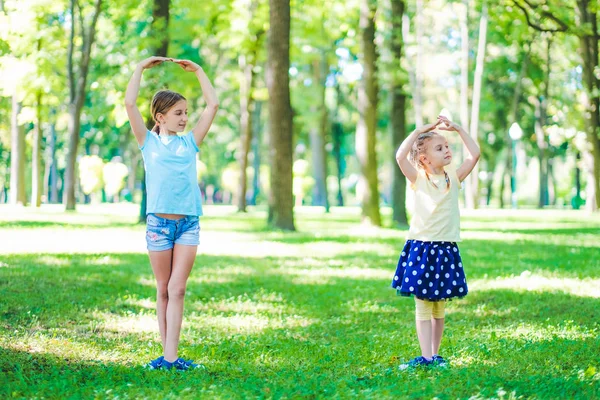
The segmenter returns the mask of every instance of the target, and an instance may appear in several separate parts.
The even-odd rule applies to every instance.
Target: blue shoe
[[[418,367],[422,367],[431,365],[433,362],[433,360],[428,360],[421,356],[420,356],[400,365],[399,368],[401,370],[413,369]]]
[[[437,367],[446,367],[448,366],[448,362],[442,357],[438,355],[434,355],[432,359],[432,364]]]
[[[196,364],[191,360],[185,360],[182,358],[178,358],[172,363],[165,360],[163,362],[162,367],[168,370],[174,368],[177,370],[181,370],[186,371],[184,370],[199,369],[206,369],[202,364]]]
[[[156,359],[151,361],[148,363],[144,365],[144,368],[153,370],[157,369],[161,369],[163,365],[164,361],[164,356],[161,356]]]

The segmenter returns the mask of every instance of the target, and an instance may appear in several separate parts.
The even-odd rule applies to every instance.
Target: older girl
[[[192,61],[158,57],[151,57],[139,63],[128,85],[125,97],[126,108],[132,130],[142,152],[146,174],[147,200],[147,224],[146,239],[150,261],[157,285],[157,316],[163,351],[163,355],[145,365],[151,369],[175,369],[185,370],[198,367],[198,365],[179,357],[178,350],[182,321],[186,283],[194,263],[199,242],[199,218],[202,214],[201,198],[197,180],[196,163],[196,154],[212,123],[218,108],[218,102],[215,90],[201,67]],[[185,130],[188,120],[187,100],[181,95],[168,90],[162,90],[156,93],[151,104],[151,113],[156,125],[150,132],[146,127],[143,118],[136,104],[143,70],[158,66],[164,62],[177,63],[185,71],[194,73],[199,81],[206,106],[197,124],[185,135],[177,135]]]

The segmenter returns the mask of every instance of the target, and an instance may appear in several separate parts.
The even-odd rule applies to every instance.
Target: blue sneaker
[[[448,362],[442,357],[438,355],[434,355],[432,359],[432,364],[437,367],[446,367],[448,366]]]
[[[433,360],[428,360],[421,356],[420,356],[400,365],[399,368],[401,370],[413,369],[418,367],[422,367],[431,365],[433,362]]]
[[[153,370],[157,369],[161,369],[163,365],[164,361],[164,356],[161,356],[156,359],[151,361],[148,363],[144,365],[144,368]]]
[[[168,370],[174,368],[177,370],[181,370],[186,371],[184,370],[199,369],[206,369],[202,364],[196,364],[191,360],[185,360],[182,358],[178,358],[174,362],[170,362],[163,360],[162,367]]]

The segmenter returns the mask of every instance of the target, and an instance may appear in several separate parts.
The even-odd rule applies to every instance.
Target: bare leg
[[[428,359],[432,359],[432,325],[431,320],[416,320],[416,326],[417,334],[421,350],[422,356]]]
[[[195,260],[197,250],[197,246],[188,246],[175,244],[173,255],[172,271],[170,279],[168,283],[168,297],[169,299],[166,311],[167,330],[166,333],[166,342],[164,355],[166,361],[171,362],[175,361],[178,357],[178,347],[182,322],[186,284]]]
[[[441,342],[443,334],[444,328],[445,319],[443,318],[440,319],[434,318],[431,319],[432,331],[432,339],[431,343],[432,347],[432,355],[438,355]]]
[[[157,285],[157,297],[156,306],[157,316],[163,351],[164,352],[166,344],[167,324],[166,316],[168,303],[168,285],[171,274],[172,266],[172,259],[173,249],[163,251],[149,251],[149,256],[153,272],[154,273]]]

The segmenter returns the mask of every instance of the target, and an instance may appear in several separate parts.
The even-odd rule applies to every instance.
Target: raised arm
[[[408,156],[415,142],[420,134],[427,132],[437,127],[442,122],[438,116],[438,120],[434,123],[425,125],[413,131],[401,144],[396,153],[396,160],[403,173],[411,183],[415,183],[418,173],[416,169],[408,159]]]
[[[441,115],[440,119],[445,123],[438,129],[448,131],[457,131],[466,147],[469,154],[462,164],[456,170],[458,177],[461,182],[469,175],[479,160],[480,154],[480,149],[478,145],[472,137],[459,125],[454,123]]]
[[[163,57],[157,57],[153,56],[144,60],[138,64],[129,82],[125,96],[125,102],[126,110],[130,123],[133,132],[137,141],[140,146],[144,143],[146,136],[147,129],[143,118],[136,104],[139,93],[141,78],[144,69],[149,69],[171,59]]]
[[[201,114],[198,122],[192,130],[196,144],[199,146],[205,138],[216,115],[219,105],[218,99],[214,88],[202,68],[197,64],[188,60],[172,60],[181,66],[185,71],[194,72],[200,83],[203,97],[206,103],[206,107]]]

